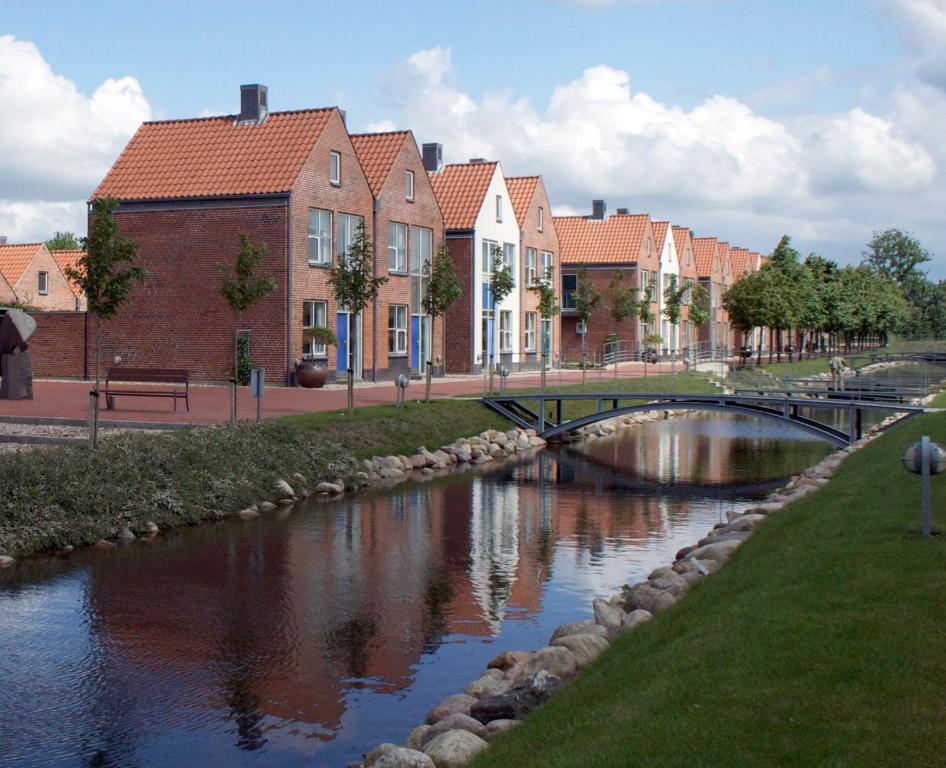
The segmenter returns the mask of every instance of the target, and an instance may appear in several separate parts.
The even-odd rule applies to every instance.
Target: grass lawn
[[[936,340],[932,339],[922,340],[904,340],[897,338],[893,338],[888,345],[876,351],[881,353],[916,352],[916,351],[925,352],[946,352],[946,340]]]
[[[942,766],[946,752],[946,535],[926,540],[909,531],[919,526],[919,482],[900,467],[902,447],[925,434],[946,442],[946,414],[929,414],[902,424],[846,460],[830,484],[769,518],[722,571],[697,587],[677,606],[616,642],[595,665],[518,728],[500,737],[472,766],[476,768],[515,766],[583,767],[594,766]],[[946,475],[934,479],[934,524],[946,529]]]
[[[810,376],[817,374],[829,372],[829,359],[825,358],[814,358],[812,359],[798,360],[790,362],[774,363],[771,365],[762,365],[761,369],[779,378],[788,377]]]

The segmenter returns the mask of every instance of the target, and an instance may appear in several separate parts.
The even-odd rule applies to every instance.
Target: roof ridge
[[[396,129],[398,130],[384,131],[371,132],[349,133],[350,137],[362,137],[377,136],[406,135],[411,133],[411,129]]]
[[[205,121],[224,120],[224,119],[236,121],[240,114],[227,113],[229,114],[210,115],[198,117],[182,118],[176,118],[164,120],[157,120],[143,121],[141,125],[157,125],[187,123],[192,123]],[[328,107],[304,108],[293,110],[286,110],[270,112],[267,113],[267,118],[277,116],[296,114],[313,113],[330,111],[340,109],[336,106],[330,106]],[[265,119],[262,124],[266,123]]]

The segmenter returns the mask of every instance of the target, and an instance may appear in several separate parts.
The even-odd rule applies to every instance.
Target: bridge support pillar
[[[546,401],[544,396],[540,396],[538,404],[538,414],[537,433],[541,435],[545,430]]]

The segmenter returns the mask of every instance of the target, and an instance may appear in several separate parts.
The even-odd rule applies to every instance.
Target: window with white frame
[[[433,232],[430,228],[418,227],[411,227],[411,248],[410,263],[411,285],[411,306],[413,314],[424,314],[422,302],[427,290],[425,271],[426,266],[432,261],[432,246]]]
[[[684,306],[688,306],[691,304],[692,288],[694,280],[688,277],[684,279],[684,283],[685,291],[682,296],[681,302]]]
[[[329,179],[331,184],[337,186],[341,184],[341,153],[336,151],[330,151],[330,160]]]
[[[362,217],[348,214],[338,213],[337,219],[336,254],[340,261],[345,258],[349,247],[355,242],[356,235],[358,227],[362,224]]]
[[[409,170],[405,172],[405,196],[407,201],[414,201],[414,185],[415,179],[413,171]]]
[[[503,262],[505,266],[509,271],[513,279],[513,283],[516,284],[516,273],[515,252],[516,248],[515,244],[505,243],[503,245]]]
[[[48,294],[48,272],[40,271],[38,274],[38,292],[40,295],[44,295]]]
[[[537,256],[535,248],[527,248],[525,258],[525,279],[527,287],[532,286],[536,281],[537,276],[536,269]]]
[[[536,320],[537,316],[535,312],[528,312],[525,314],[524,335],[524,350],[527,352],[536,352]]]
[[[541,268],[541,279],[550,282],[554,282],[554,258],[552,253],[547,251],[542,251],[540,254]]]
[[[649,282],[649,272],[645,270],[641,270],[639,274],[640,274],[640,288],[642,296],[646,292]]]
[[[482,240],[482,272],[487,274],[491,273],[492,251],[498,246],[498,242],[487,240]]]
[[[537,228],[539,232],[544,232],[544,211],[543,207],[537,207]]]
[[[389,338],[389,348],[388,350],[390,355],[404,355],[407,353],[408,339],[408,307],[405,305],[389,305],[389,322],[388,326]]]
[[[406,273],[407,269],[407,225],[395,222],[389,223],[388,242],[388,267],[390,272]]]
[[[303,329],[326,325],[327,309],[325,301],[308,300],[303,302]],[[307,358],[318,357],[325,357],[327,353],[326,345],[316,343],[314,339],[304,338],[303,347],[303,356]]]
[[[310,209],[309,214],[308,239],[309,248],[308,263],[312,265],[325,265],[331,262],[332,232],[332,214],[328,211],[316,209]]]
[[[541,319],[541,341],[543,358],[547,359],[551,356],[552,340],[552,319]]]
[[[495,195],[496,217],[496,221],[500,224],[503,220],[503,200],[502,195]]]
[[[512,322],[512,312],[508,310],[501,310],[499,314],[499,346],[500,352],[513,352]]]

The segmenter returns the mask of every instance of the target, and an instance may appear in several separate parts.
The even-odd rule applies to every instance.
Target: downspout
[[[285,379],[286,385],[292,385],[294,376],[293,371],[292,348],[292,268],[293,264],[292,255],[292,194],[290,193],[287,202],[287,242],[286,246],[287,260],[287,271],[286,326],[287,356],[286,360],[287,368]]]
[[[372,344],[372,381],[377,381],[378,328],[378,315],[377,296],[373,301],[373,321]],[[380,210],[380,201],[376,196],[373,201],[373,263],[374,277],[378,278],[378,254],[377,250],[378,236],[378,221]]]

